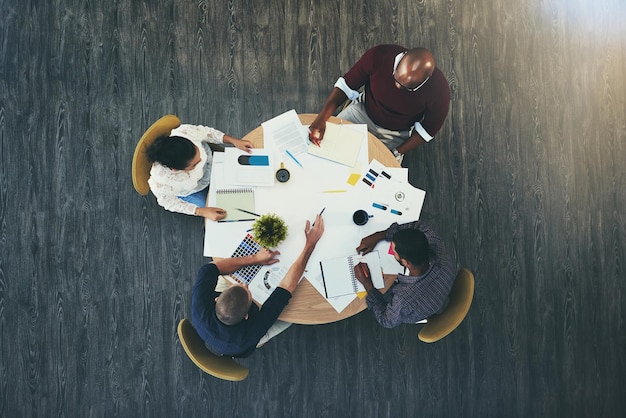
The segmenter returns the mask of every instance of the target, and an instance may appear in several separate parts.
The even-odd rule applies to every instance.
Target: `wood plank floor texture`
[[[0,416],[283,417],[621,417],[626,409],[626,287],[625,274],[626,140],[626,6],[622,0],[530,0],[367,1],[241,0],[148,1],[2,0],[0,10]],[[469,267],[476,275],[475,301],[464,323],[445,339],[432,345],[417,341],[418,325],[382,329],[368,311],[336,324],[292,327],[242,363],[250,368],[250,377],[236,384],[202,374],[187,358],[175,334],[178,320],[189,315],[191,290],[197,269],[204,263],[202,220],[163,211],[152,196],[140,197],[132,187],[130,167],[134,146],[145,129],[161,115],[173,113],[187,123],[211,125],[239,138],[273,116],[293,108],[300,113],[317,113],[336,80],[371,46],[383,43],[430,47],[452,88],[451,112],[434,141],[405,156],[411,183],[428,191],[423,214],[452,248],[458,267]]]

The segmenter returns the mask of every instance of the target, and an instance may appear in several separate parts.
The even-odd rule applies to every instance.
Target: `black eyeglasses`
[[[416,91],[421,87],[429,80],[430,76],[429,76],[421,83],[418,86],[411,88],[405,86],[396,79],[394,75],[394,81],[404,89],[411,92],[415,92]]]
[[[405,51],[402,55],[402,56],[394,65],[393,71],[392,72],[392,76],[395,82],[402,88],[408,91],[413,92],[417,91],[420,87],[421,87],[429,80],[430,76],[426,76],[428,77],[421,83],[418,86],[410,88],[405,86],[401,83],[395,78],[395,72],[397,68],[397,66],[404,56],[409,51]]]

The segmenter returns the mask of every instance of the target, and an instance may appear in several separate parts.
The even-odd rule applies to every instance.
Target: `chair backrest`
[[[471,271],[463,268],[458,273],[450,293],[448,306],[442,313],[429,318],[426,324],[421,330],[418,335],[419,339],[424,342],[430,343],[435,342],[443,338],[449,334],[462,322],[470,308],[473,299],[474,289],[474,277]]]
[[[132,176],[133,184],[137,192],[142,195],[147,195],[149,191],[148,181],[152,164],[147,158],[145,151],[147,147],[151,145],[157,137],[166,135],[170,135],[171,131],[180,125],[180,119],[173,115],[165,115],[152,124],[145,132],[137,144],[134,153],[132,163]]]
[[[178,336],[185,351],[189,358],[203,371],[215,377],[226,380],[233,381],[240,381],[245,379],[249,375],[249,370],[230,357],[224,356],[218,356],[214,354],[205,346],[204,342],[197,333],[191,322],[186,319],[182,319],[178,325]]]

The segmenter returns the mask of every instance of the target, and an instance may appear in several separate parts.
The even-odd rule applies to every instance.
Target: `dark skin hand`
[[[366,291],[370,291],[374,288],[373,283],[371,278],[371,274],[367,263],[359,262],[354,268],[355,275],[358,281],[362,284]]]
[[[357,254],[366,254],[372,251],[377,244],[381,241],[385,239],[386,231],[380,231],[366,237],[362,239],[360,245],[356,248]]]
[[[309,140],[319,147],[325,132],[326,122],[337,108],[348,99],[343,91],[335,87],[332,91],[322,109],[316,118],[311,124],[309,128]]]

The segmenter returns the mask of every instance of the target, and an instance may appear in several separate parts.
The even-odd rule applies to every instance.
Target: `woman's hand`
[[[198,207],[195,212],[195,214],[211,220],[216,221],[220,220],[226,217],[227,213],[226,210],[220,208],[214,207],[206,207],[202,208]]]
[[[250,141],[236,138],[226,135],[224,135],[223,142],[225,143],[229,143],[235,146],[235,147],[248,153],[251,153],[251,151],[254,147],[252,143]]]
[[[246,140],[238,139],[233,145],[239,149],[248,152],[246,153],[251,153],[251,151],[254,147],[252,143],[250,141]]]

